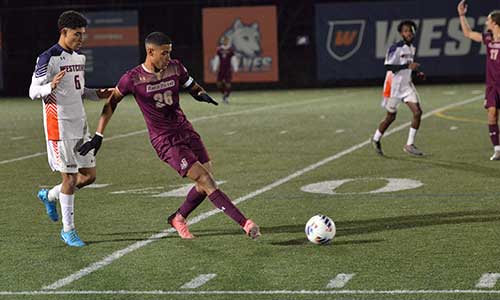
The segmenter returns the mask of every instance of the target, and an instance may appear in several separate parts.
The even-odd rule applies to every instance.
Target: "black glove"
[[[193,98],[197,100],[198,101],[202,102],[206,102],[217,106],[218,104],[217,102],[206,93],[203,93],[199,95],[193,95]]]
[[[80,155],[84,156],[93,149],[94,149],[94,156],[96,155],[102,143],[103,137],[96,134],[97,135],[94,135],[92,139],[89,141],[80,146],[77,150],[78,151]]]

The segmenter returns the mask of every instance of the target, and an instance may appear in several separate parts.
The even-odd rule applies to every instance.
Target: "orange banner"
[[[238,65],[237,72],[233,73],[233,82],[274,82],[279,80],[278,63],[277,34],[277,12],[275,6],[256,6],[254,7],[216,8],[207,8],[203,9],[203,36],[204,58],[204,81],[208,83],[214,83],[216,80],[216,74],[213,68],[213,60],[216,55],[216,49],[222,42],[223,37],[229,38],[237,59]]]

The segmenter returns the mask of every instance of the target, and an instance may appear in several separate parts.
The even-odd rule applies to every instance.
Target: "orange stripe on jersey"
[[[44,99],[44,107],[46,115],[47,136],[48,140],[60,140],[60,136],[58,120],[57,106],[57,102],[55,96],[51,94]]]
[[[388,72],[384,85],[384,87],[383,94],[384,98],[388,98],[391,96],[391,92],[392,76],[392,72]]]
[[[57,141],[51,140],[53,154],[55,154],[55,156],[56,162],[59,167],[61,166],[61,160],[60,153]]]

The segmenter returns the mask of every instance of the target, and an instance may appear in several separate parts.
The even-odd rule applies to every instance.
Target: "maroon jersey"
[[[231,47],[218,46],[217,49],[216,53],[220,60],[220,63],[218,73],[218,77],[224,78],[229,77],[232,73],[232,69],[231,60],[235,53],[234,54],[234,49]]]
[[[500,41],[494,41],[493,36],[491,32],[486,32],[488,33],[483,33],[483,42],[486,46],[487,51],[486,56],[486,86],[490,86],[500,90]]]
[[[143,114],[149,133],[151,141],[160,136],[170,136],[180,130],[187,129],[192,129],[192,125],[187,119],[180,106],[179,99],[179,90],[181,86],[187,87],[193,80],[189,75],[186,69],[179,60],[170,60],[167,67],[160,72],[156,74],[150,72],[140,65],[126,72],[121,78],[117,85],[119,92],[124,96],[132,93]]]

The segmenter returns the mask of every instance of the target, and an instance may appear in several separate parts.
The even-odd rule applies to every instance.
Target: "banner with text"
[[[86,37],[82,51],[86,56],[86,85],[90,87],[114,87],[124,72],[138,65],[140,60],[139,43],[138,16],[137,11],[108,11],[104,12],[89,12],[84,14],[89,21]]]
[[[460,22],[457,12],[458,1],[440,1],[421,0],[417,1],[322,4],[315,5],[316,23],[317,79],[322,80],[368,79],[383,78],[385,74],[383,65],[386,51],[394,43],[401,40],[397,27],[401,20],[410,19],[416,22],[418,27],[414,42],[416,49],[415,62],[421,63],[421,69],[429,76],[454,76],[481,75],[485,73],[485,46],[464,37],[460,27]],[[472,29],[479,32],[485,30],[485,19],[492,10],[499,8],[499,0],[470,1],[467,18]]]
[[[235,55],[238,59],[238,72],[233,74],[233,82],[273,82],[279,80],[278,69],[277,28],[276,6],[255,6],[253,7],[221,8],[207,8],[203,9],[203,38],[204,60],[204,81],[208,83],[214,83],[216,79],[216,74],[212,67],[212,62],[216,54],[216,50],[217,46],[221,45],[223,37],[228,37],[235,51]]]

